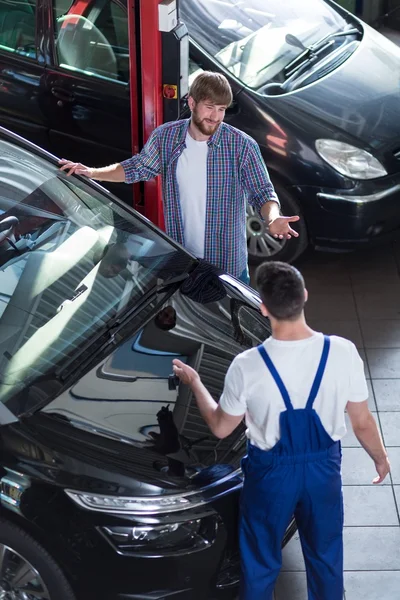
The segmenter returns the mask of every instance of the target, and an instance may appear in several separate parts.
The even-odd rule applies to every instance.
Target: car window
[[[241,81],[250,87],[257,89],[269,82],[284,82],[284,67],[303,52],[304,48],[313,44],[330,34],[345,30],[350,23],[331,6],[322,0],[310,0],[303,2],[296,0],[267,0],[253,0],[214,2],[207,0],[181,0],[180,7],[181,15],[192,38],[222,65]],[[336,40],[337,44],[345,43],[345,36]]]
[[[0,0],[0,50],[4,50],[36,59],[35,28],[36,3],[32,0]]]
[[[76,360],[82,348],[138,303],[142,301],[143,295],[154,290],[159,282],[184,274],[194,264],[194,260],[142,220],[114,203],[109,197],[86,184],[62,174],[57,167],[7,141],[0,141],[0,400],[5,401],[30,382],[51,372],[72,353]]]
[[[58,63],[61,68],[80,72],[92,77],[125,83],[129,82],[129,43],[127,13],[117,2],[104,2],[100,0],[76,0],[72,2],[68,0],[53,0],[53,8],[55,43]]]

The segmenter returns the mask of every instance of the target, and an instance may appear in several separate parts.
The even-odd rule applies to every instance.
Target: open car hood
[[[226,372],[233,358],[240,352],[261,342],[270,335],[269,322],[261,316],[258,309],[259,302],[256,293],[229,276],[210,274],[196,282],[198,270],[154,313],[151,303],[143,309],[142,318],[144,325],[137,329],[116,349],[42,410],[41,414],[52,421],[52,427],[57,437],[57,445],[62,438],[66,447],[80,440],[79,453],[83,457],[96,447],[96,456],[104,456],[104,461],[117,462],[131,468],[140,481],[170,487],[185,487],[197,482],[208,483],[239,468],[246,445],[244,425],[238,427],[227,439],[219,440],[212,435],[202,418],[190,389],[182,385],[175,388],[168,379],[172,372],[172,359],[178,358],[197,369],[204,383],[217,401],[222,392]]]

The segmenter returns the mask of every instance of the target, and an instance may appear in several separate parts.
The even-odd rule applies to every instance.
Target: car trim
[[[70,489],[64,489],[65,493],[77,504],[84,509],[96,512],[130,515],[141,515],[158,514],[187,511],[209,503],[216,499],[241,488],[243,484],[243,477],[241,468],[237,468],[228,475],[201,488],[178,494],[168,494],[160,495],[135,497],[108,495],[93,493]],[[240,481],[228,489],[217,491],[213,494],[209,496],[205,494],[214,488],[239,476]],[[117,500],[122,503],[142,505],[140,508],[135,508],[106,504],[107,501],[111,502]],[[105,501],[103,505],[90,502],[89,497],[95,497],[96,499]],[[172,504],[164,504],[166,501]]]
[[[321,192],[316,194],[319,200],[338,201],[343,201],[356,204],[360,204],[371,203],[379,201],[387,197],[400,192],[400,183],[392,187],[369,195],[356,195],[352,196],[339,194],[329,194]]]

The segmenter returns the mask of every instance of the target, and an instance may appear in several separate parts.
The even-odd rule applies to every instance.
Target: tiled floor
[[[375,475],[373,462],[360,446],[351,429],[343,441],[343,470],[345,517],[344,544],[345,548],[345,600],[400,600],[400,317],[400,244],[394,245],[347,255],[311,254],[298,265],[305,278],[310,297],[306,311],[307,318],[313,328],[329,334],[338,334],[353,340],[363,357],[370,390],[370,405],[382,433],[392,464],[392,473],[383,486],[372,486],[372,480]],[[277,585],[275,600],[307,600],[304,566],[299,540],[297,535],[283,551],[283,569]]]

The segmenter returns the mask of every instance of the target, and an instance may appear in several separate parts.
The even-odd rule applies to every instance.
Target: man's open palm
[[[299,221],[300,217],[298,216],[293,216],[287,217],[283,216],[279,216],[272,221],[269,225],[269,231],[275,238],[284,239],[289,239],[292,237],[298,237],[299,233],[294,230],[291,226],[291,223]]]

